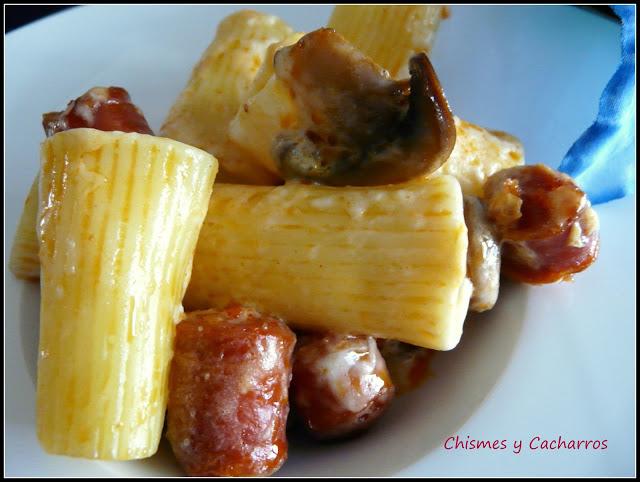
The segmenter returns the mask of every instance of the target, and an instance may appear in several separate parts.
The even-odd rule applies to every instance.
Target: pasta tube
[[[36,225],[38,206],[38,180],[37,176],[32,185],[29,193],[24,203],[23,211],[16,232],[10,256],[9,267],[16,277],[27,280],[34,281],[39,279],[40,275],[40,264],[38,256],[38,244],[36,234]]]
[[[421,184],[367,188],[335,188],[294,183],[276,187],[216,184],[196,250],[192,279],[184,300],[186,309],[219,308],[233,302],[252,305],[259,310],[280,316],[293,326],[390,338],[438,350],[449,350],[456,346],[460,338],[472,288],[466,276],[467,236],[459,183],[452,176],[440,176]]]
[[[456,131],[456,142],[453,150],[448,160],[434,174],[447,174],[455,176],[460,183],[464,194],[481,198],[484,196],[483,187],[488,177],[501,170],[524,164],[524,150],[520,141],[512,135],[498,131],[490,131],[455,117]]]
[[[220,23],[215,38],[205,51],[193,71],[186,87],[182,92],[171,109],[161,129],[161,135],[195,146],[211,153],[219,159],[223,176],[229,176],[229,172],[248,182],[271,182],[274,176],[253,166],[249,169],[244,169],[241,155],[225,148],[228,124],[244,101],[253,80],[265,59],[268,47],[273,43],[282,41],[292,33],[291,28],[276,16],[245,10],[230,15]]]
[[[38,223],[42,267],[39,352],[37,390],[37,433],[42,446],[50,453],[89,458],[126,460],[148,457],[156,452],[161,435],[167,398],[168,368],[171,359],[174,328],[182,313],[181,300],[189,280],[193,253],[217,169],[217,160],[207,153],[172,140],[140,134],[76,129],[57,134],[43,142]]]
[[[392,77],[399,78],[408,76],[407,65],[410,57],[420,51],[430,52],[441,20],[449,15],[447,7],[439,5],[338,5],[334,9],[328,25],[342,35],[360,50],[389,72]]]

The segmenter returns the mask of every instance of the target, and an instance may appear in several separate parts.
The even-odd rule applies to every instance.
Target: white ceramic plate
[[[514,285],[504,285],[499,304],[492,312],[468,321],[461,344],[454,351],[437,355],[433,368],[436,376],[420,390],[398,400],[388,415],[364,437],[343,444],[315,446],[291,444],[290,458],[278,475],[355,475],[634,475],[635,369],[635,197],[596,207],[601,219],[602,246],[599,261],[573,282],[537,288]],[[60,108],[93,85],[120,85],[126,87],[156,130],[187,80],[192,67],[212,38],[220,18],[242,7],[226,6],[97,6],[74,8],[6,35],[5,120],[6,227],[5,242],[5,456],[7,475],[93,476],[180,475],[166,444],[154,458],[139,462],[108,463],[45,455],[36,441],[34,406],[39,297],[38,288],[16,280],[7,269],[9,249],[25,195],[38,168],[38,146],[43,137],[40,114]],[[469,121],[516,134],[524,143],[528,162],[543,162],[556,166],[570,145],[595,117],[599,94],[616,67],[619,52],[617,23],[572,7],[454,7],[451,18],[442,24],[432,59],[455,113]],[[298,30],[308,31],[326,24],[331,6],[260,6],[255,8],[279,15]],[[607,450],[530,451],[526,445],[535,436],[546,438],[608,440]],[[447,436],[487,440],[506,439],[508,450],[444,450]],[[525,442],[521,454],[514,454],[510,445],[517,439]]]

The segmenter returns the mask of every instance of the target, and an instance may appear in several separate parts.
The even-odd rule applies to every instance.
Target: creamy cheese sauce
[[[310,205],[313,207],[321,210],[330,208],[336,205],[336,201],[335,197],[328,196],[326,197],[319,197],[311,200]]]
[[[350,217],[355,220],[361,220],[369,207],[368,199],[354,197],[349,200],[347,206],[347,211]]]
[[[332,392],[345,409],[355,413],[365,409],[370,401],[381,389],[384,385],[384,381],[376,373],[384,362],[378,351],[373,337],[368,337],[367,346],[362,346],[361,350],[355,350],[353,346],[329,354],[319,359],[316,366],[318,372]],[[352,385],[356,382],[357,386]]]
[[[85,104],[78,104],[75,108],[75,114],[82,118],[86,123],[88,125],[93,125],[95,121],[94,113],[93,108]]]
[[[573,247],[579,248],[584,247],[584,243],[582,237],[582,229],[579,222],[574,222],[571,226],[567,240],[567,245]]]

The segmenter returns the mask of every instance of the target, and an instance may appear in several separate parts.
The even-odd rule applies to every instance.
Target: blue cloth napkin
[[[635,149],[632,155],[624,152],[635,140],[635,115],[636,111],[635,78],[635,39],[636,9],[635,5],[621,5],[611,7],[622,21],[621,42],[621,63],[601,94],[597,119],[580,137],[569,150],[560,165],[559,170],[571,176],[586,193],[593,204],[603,203],[635,192]]]

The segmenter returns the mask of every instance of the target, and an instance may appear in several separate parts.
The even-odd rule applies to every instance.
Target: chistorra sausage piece
[[[289,410],[288,391],[291,375],[291,359],[296,338],[294,334],[281,320],[241,307],[231,307],[222,311],[207,310],[189,313],[177,327],[174,356],[170,369],[167,436],[178,460],[189,476],[256,476],[269,475],[279,469],[287,458],[286,423]]]
[[[488,179],[485,185],[485,201],[487,205],[489,219],[495,224],[502,246],[502,272],[515,280],[535,284],[550,283],[570,278],[572,274],[582,271],[591,265],[597,257],[599,246],[599,225],[597,215],[591,207],[586,195],[569,177],[543,165],[529,165],[510,168],[497,172]]]
[[[396,395],[401,395],[417,388],[424,383],[430,374],[430,363],[432,358],[436,351],[412,345],[395,340],[387,339],[378,339],[377,344],[385,361],[396,391]]]
[[[294,357],[293,377],[291,395],[296,414],[303,422],[312,435],[321,439],[342,438],[356,433],[366,428],[382,414],[391,402],[395,391],[384,360],[373,337],[346,335],[331,333],[311,333],[300,336]]]
[[[43,115],[43,126],[47,136],[51,136],[58,132],[76,128],[94,128],[98,130],[107,131],[136,132],[142,134],[154,135],[143,114],[137,106],[133,104],[127,91],[119,87],[94,87],[78,98],[70,102],[64,111],[47,113]]]
[[[43,115],[42,123],[47,137],[66,130],[77,128],[93,128],[104,131],[136,132],[142,134],[153,134],[143,114],[132,102],[126,90],[118,87],[94,87],[78,98],[70,102],[64,111],[47,113]],[[10,256],[9,267],[18,278],[34,281],[40,278],[40,263],[38,255],[38,244],[35,226],[38,212],[38,177],[33,183],[20,218]]]
[[[498,298],[500,278],[500,246],[491,223],[487,218],[485,207],[478,198],[470,196],[464,196],[464,215],[469,239],[467,261],[467,274],[473,283],[473,292],[468,310],[478,312],[490,310],[495,304]]]

